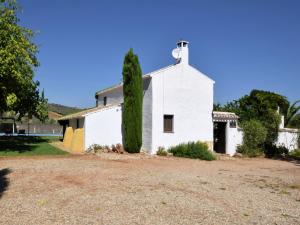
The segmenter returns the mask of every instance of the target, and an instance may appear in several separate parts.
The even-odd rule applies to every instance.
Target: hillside
[[[74,107],[71,107],[58,104],[50,103],[48,105],[48,119],[43,123],[46,124],[57,124],[57,120],[61,117],[65,115],[66,115],[79,112],[85,109]],[[15,113],[11,112],[7,112],[2,114],[3,117],[16,117]],[[31,124],[41,124],[44,122],[42,122],[35,117],[34,118],[33,116]],[[27,123],[28,119],[25,115],[22,119],[21,117],[21,123]],[[0,119],[0,123],[3,122],[12,122],[12,120],[1,120],[1,117]]]
[[[62,118],[62,115],[58,113],[52,111],[48,111],[48,119],[51,120],[58,120],[61,116]]]
[[[85,109],[75,107],[71,107],[58,104],[50,103],[48,104],[49,108],[49,112],[53,112],[52,114],[56,113],[56,116],[63,115],[61,116],[66,115],[82,111],[83,110]],[[58,114],[60,115],[57,115]]]

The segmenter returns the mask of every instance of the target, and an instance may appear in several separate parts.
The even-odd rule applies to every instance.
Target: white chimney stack
[[[179,40],[181,41],[177,42],[177,47],[180,49],[181,53],[181,58],[180,63],[189,64],[189,53],[188,46],[189,42],[183,40]]]
[[[177,63],[188,64],[189,64],[189,55],[188,46],[189,42],[183,40],[179,40],[181,41],[177,42],[177,48],[172,51],[172,54],[175,59],[176,59]]]

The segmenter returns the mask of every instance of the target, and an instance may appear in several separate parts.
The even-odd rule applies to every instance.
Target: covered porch
[[[213,112],[214,134],[214,148],[213,148],[215,152],[223,154],[227,154],[231,156],[235,154],[238,144],[242,143],[242,131],[238,126],[238,121],[239,117],[234,113],[228,112],[221,112],[215,111]]]

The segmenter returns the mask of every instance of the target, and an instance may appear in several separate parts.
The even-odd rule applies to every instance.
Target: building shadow
[[[281,160],[285,161],[295,164],[296,166],[300,166],[300,158],[298,157],[288,157]]]
[[[37,143],[47,142],[47,140],[45,140],[39,137],[18,136],[17,136],[1,136],[0,139],[0,152],[16,152],[21,153],[31,151],[35,149]]]
[[[12,172],[9,168],[4,168],[6,169],[1,169],[0,172],[0,200],[6,190],[8,189],[9,183],[9,178],[6,176]]]

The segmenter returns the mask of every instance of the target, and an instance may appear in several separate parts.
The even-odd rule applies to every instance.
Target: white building
[[[243,130],[239,127],[237,122],[239,117],[233,113],[227,112],[217,112],[213,111],[214,133],[214,151],[220,153],[227,154],[231,156],[235,154],[238,146],[242,144],[243,140]],[[279,146],[283,146],[290,151],[298,148],[298,139],[299,131],[296,129],[284,128],[284,116],[281,116],[281,123],[279,129],[278,138],[275,144],[279,147]]]
[[[144,93],[143,98],[143,149],[151,153],[155,153],[159,146],[168,147],[184,142],[193,141],[202,141],[207,143],[212,150],[213,146],[213,124],[212,120],[213,102],[213,95],[214,81],[210,78],[193,67],[189,63],[189,50],[187,41],[179,41],[176,48],[173,52],[173,56],[177,58],[176,63],[143,76],[143,89]],[[122,106],[123,98],[122,83],[100,91],[95,94],[96,100],[96,108],[61,118],[60,121],[74,128],[84,128],[84,148],[86,149],[93,144],[108,145],[122,143]]]
[[[222,112],[213,112],[213,97],[214,81],[210,78],[193,67],[189,63],[189,50],[187,41],[179,41],[176,48],[172,53],[176,59],[176,63],[143,76],[143,143],[142,148],[150,153],[154,154],[160,146],[165,148],[185,142],[192,141],[199,141],[206,142],[211,150],[230,155],[234,155],[238,145],[242,143],[243,132],[237,125],[238,118],[234,113]],[[83,150],[94,144],[105,145],[111,145],[123,142],[122,127],[122,117],[123,87],[122,83],[106,89],[98,91],[95,95],[96,99],[96,107],[85,111],[63,117],[59,122],[65,126],[70,126],[74,130],[78,128],[83,128],[84,139]],[[296,148],[297,130],[283,130],[283,127],[279,135],[278,145],[284,145],[290,149]]]

